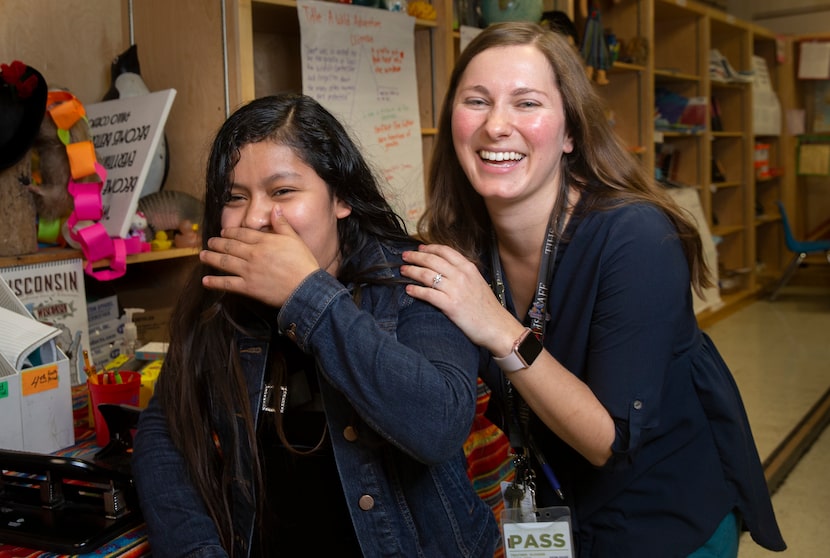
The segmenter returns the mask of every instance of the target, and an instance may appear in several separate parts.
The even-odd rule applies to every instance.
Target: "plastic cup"
[[[93,412],[94,425],[96,434],[96,444],[100,447],[105,447],[109,442],[110,437],[107,425],[98,408],[99,404],[124,404],[137,406],[139,401],[139,393],[141,376],[139,372],[131,371],[122,371],[117,373],[121,376],[122,383],[108,382],[104,384],[104,375],[109,380],[114,378],[115,373],[106,373],[98,374],[96,384],[88,380],[89,397]]]

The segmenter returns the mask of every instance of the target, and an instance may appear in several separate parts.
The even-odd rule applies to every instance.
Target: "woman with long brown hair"
[[[508,435],[516,453],[516,481],[505,490],[505,506],[517,510],[526,530],[541,529],[520,511],[568,507],[571,520],[557,519],[566,531],[572,530],[574,557],[736,556],[740,529],[747,529],[762,546],[777,550],[785,547],[775,520],[762,469],[737,387],[711,340],[698,328],[692,305],[692,289],[710,284],[696,228],[615,135],[579,57],[563,37],[530,23],[506,23],[488,27],[472,40],[456,62],[442,110],[430,178],[430,192],[419,232],[432,243],[404,253],[403,275],[422,283],[406,287],[410,295],[440,307],[484,352],[481,374],[492,391],[490,414]],[[563,531],[543,534],[564,545]],[[525,539],[505,537],[508,547]]]

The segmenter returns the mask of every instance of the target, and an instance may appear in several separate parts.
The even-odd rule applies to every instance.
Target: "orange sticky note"
[[[21,374],[22,390],[22,395],[27,396],[57,388],[59,384],[59,377],[57,364],[52,365],[46,365],[28,370],[24,370]]]

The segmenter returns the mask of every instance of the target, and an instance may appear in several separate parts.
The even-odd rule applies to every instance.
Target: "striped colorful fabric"
[[[136,558],[150,555],[150,548],[147,540],[146,529],[143,524],[135,527],[108,543],[89,553],[67,555],[9,545],[0,543],[0,558],[67,558],[71,556],[75,558]]]
[[[504,506],[500,486],[502,481],[512,481],[514,470],[512,462],[510,445],[504,433],[484,416],[490,397],[490,391],[479,378],[476,413],[470,434],[464,446],[468,464],[468,475],[478,495],[491,506],[496,520],[499,521]],[[503,548],[500,544],[494,557],[499,558],[504,556]]]

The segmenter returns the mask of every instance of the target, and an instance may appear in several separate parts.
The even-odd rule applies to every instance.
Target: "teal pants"
[[[740,522],[738,521],[737,514],[733,511],[728,514],[721,522],[712,536],[704,545],[692,553],[688,558],[737,558],[740,529]]]

